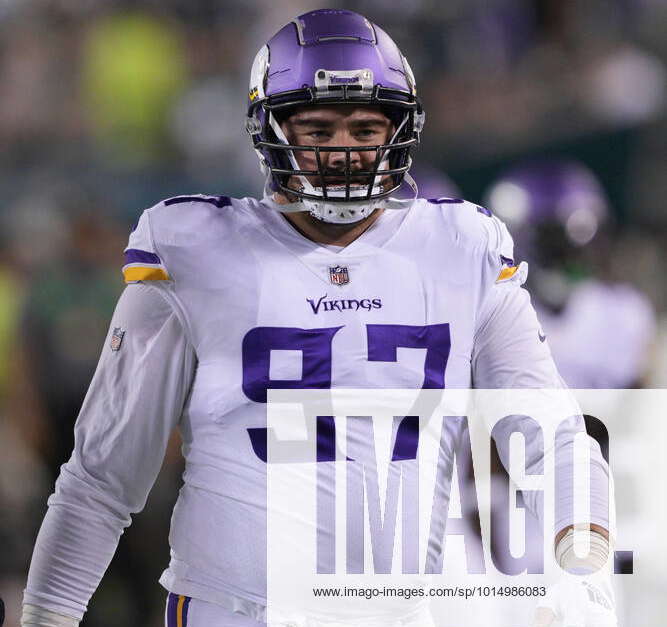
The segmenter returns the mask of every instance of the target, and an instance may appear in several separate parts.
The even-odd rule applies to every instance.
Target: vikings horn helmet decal
[[[410,150],[417,145],[424,122],[424,114],[416,94],[414,77],[407,61],[391,38],[381,29],[359,14],[345,10],[324,9],[303,14],[279,30],[257,54],[251,70],[246,126],[267,177],[268,191],[281,191],[299,202],[274,207],[282,211],[310,211],[312,215],[328,222],[351,223],[360,220],[379,206],[398,209],[398,200],[388,198],[406,181],[416,191],[408,170],[411,164]],[[281,116],[297,106],[319,106],[333,104],[363,104],[379,106],[393,122],[394,133],[387,143],[379,146],[291,146],[278,123]],[[324,172],[322,156],[326,152],[344,153],[346,157],[345,169],[334,174]],[[370,170],[352,171],[350,153],[371,150],[375,157]],[[305,150],[314,154],[318,169],[304,170],[298,166],[296,154]]]

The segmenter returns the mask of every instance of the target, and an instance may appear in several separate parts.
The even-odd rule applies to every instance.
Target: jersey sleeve
[[[504,224],[493,217],[494,222],[485,263],[486,291],[475,332],[472,359],[473,388],[559,388],[564,386],[531,303],[529,293],[522,286],[527,277],[528,267],[525,262],[515,263],[512,239]]]
[[[504,225],[497,220],[495,237],[490,237],[486,262],[487,290],[475,333],[471,363],[473,387],[483,389],[526,389],[545,390],[566,387],[556,367],[527,290],[522,287],[528,272],[527,264],[514,262],[512,239]],[[557,476],[561,488],[556,496],[556,512],[555,523],[557,531],[577,522],[574,517],[574,440],[576,435],[585,431],[584,418],[576,413],[576,403],[573,399],[575,412],[560,423],[553,447],[561,453],[553,470],[544,468],[544,451],[534,443],[541,439],[533,437],[531,421],[523,421],[520,415],[502,427],[507,431],[518,430],[524,434],[526,441],[526,468],[545,476],[545,482],[552,473]],[[589,521],[610,529],[610,473],[597,442],[589,437],[590,460],[591,509]],[[542,491],[523,493],[527,506],[536,515],[543,510]],[[505,468],[509,469],[509,446],[498,446],[499,456]],[[560,396],[545,394],[546,403]],[[499,432],[501,442],[508,442],[509,438]]]
[[[87,604],[111,560],[123,529],[131,523],[130,515],[142,509],[160,468],[170,433],[180,419],[194,373],[196,358],[177,315],[156,285],[139,283],[128,286],[118,302],[100,360],[75,426],[75,445],[71,458],[62,468],[34,549],[23,602],[81,619]]]
[[[486,318],[477,330],[474,341],[472,360],[473,386],[477,388],[562,388],[564,384],[558,372],[528,293],[516,280],[510,280],[505,283],[493,285],[487,298]]]
[[[151,227],[150,210],[146,210],[142,214],[138,222],[130,234],[128,245],[124,250],[125,262],[122,271],[126,283],[131,283],[139,281],[163,281],[170,280],[170,276],[156,247]]]

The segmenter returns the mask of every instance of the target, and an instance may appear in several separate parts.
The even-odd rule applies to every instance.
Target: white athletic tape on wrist
[[[67,616],[30,604],[24,604],[21,620],[21,627],[79,627],[79,620],[72,617]]]
[[[578,531],[576,535],[571,528],[556,546],[556,560],[562,569],[572,574],[589,574],[601,570],[607,562],[610,548],[608,540],[600,533],[590,530],[584,532]],[[575,547],[581,553],[585,553],[587,541],[590,547],[585,558],[580,558],[575,552]]]

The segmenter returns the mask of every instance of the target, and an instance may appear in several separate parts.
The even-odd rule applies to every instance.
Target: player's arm
[[[63,466],[35,545],[25,592],[23,625],[76,625],[85,612],[90,597],[97,587],[114,554],[121,533],[131,522],[130,515],[142,509],[160,468],[171,431],[180,419],[196,365],[195,353],[179,319],[159,287],[149,283],[136,283],[128,286],[118,302],[98,366],[75,426],[75,446],[70,460]]]
[[[516,388],[543,390],[565,387],[555,365],[528,293],[522,286],[527,274],[527,267],[512,265],[513,247],[511,238],[504,225],[494,219],[495,237],[491,237],[486,262],[486,272],[490,280],[477,323],[472,358],[473,384],[475,388],[509,389]],[[606,542],[609,528],[609,469],[603,458],[598,444],[590,437],[591,520],[587,521],[572,521],[573,486],[571,461],[575,435],[586,431],[582,416],[573,414],[558,426],[555,447],[558,451],[556,473],[561,479],[561,488],[556,496],[556,523],[555,546],[561,545],[573,523],[583,523],[600,532]],[[526,468],[531,472],[541,472],[544,453],[538,439],[526,434]],[[533,512],[541,511],[541,491],[523,494],[528,506]],[[509,468],[509,447],[499,447],[499,454],[505,468]],[[518,425],[522,431],[530,426]],[[516,426],[508,424],[507,429]]]
[[[567,619],[567,624],[582,625],[594,624],[607,627],[616,627],[613,595],[608,571],[610,499],[608,466],[602,457],[598,443],[589,437],[591,496],[590,521],[573,521],[574,484],[573,479],[574,439],[577,434],[586,431],[581,415],[572,415],[558,427],[555,446],[563,454],[556,456],[555,476],[560,477],[560,489],[555,496],[556,516],[556,532],[554,542],[556,561],[566,573],[590,574],[580,581],[566,578],[550,588],[546,597],[540,600],[533,623],[534,627],[550,627],[559,619]],[[477,333],[473,358],[473,375],[476,388],[528,388],[543,389],[564,387],[551,356],[527,292],[520,285],[520,277],[514,281],[495,283],[488,297],[486,316]],[[552,474],[544,468],[542,447],[530,444],[541,440],[526,435],[526,468],[531,472],[541,472],[546,476]],[[577,541],[572,522],[587,529],[588,554],[580,559],[574,546]],[[542,491],[523,493],[526,504],[535,513],[543,510]],[[505,467],[509,470],[509,447],[498,446],[499,454]],[[521,431],[532,427],[519,424]],[[547,393],[546,399],[555,397]]]

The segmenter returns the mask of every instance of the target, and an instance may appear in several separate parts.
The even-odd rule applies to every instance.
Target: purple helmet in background
[[[368,202],[391,195],[401,184],[411,164],[410,151],[417,144],[425,116],[417,98],[414,78],[407,61],[391,38],[381,29],[361,15],[346,10],[324,9],[305,13],[286,25],[261,48],[254,61],[251,73],[246,127],[273,190],[289,193],[304,201],[331,203]],[[360,104],[380,106],[394,124],[395,132],[386,145],[379,146],[307,147],[290,145],[280,127],[280,118],[297,106],[319,105]],[[347,182],[342,186],[329,183],[320,155],[325,152],[346,153],[346,171],[337,173],[337,181],[343,174]],[[351,172],[350,152],[377,151],[372,170]],[[319,166],[317,170],[300,170],[295,157],[295,151],[312,150]],[[287,187],[292,177],[300,183],[296,186]],[[318,177],[319,184],[313,185],[307,178]]]
[[[602,226],[609,218],[609,204],[603,188],[590,169],[577,161],[541,161],[513,168],[500,177],[487,192],[486,205],[505,222],[519,245],[538,227],[559,225],[568,243],[574,247],[581,247],[591,242]]]
[[[507,226],[515,241],[516,257],[527,260],[531,267],[529,279],[533,293],[542,301],[557,307],[564,303],[573,283],[595,272],[600,260],[596,247],[589,244],[605,240],[599,236],[604,226],[610,219],[610,209],[607,197],[600,183],[590,169],[577,161],[543,160],[512,168],[499,178],[488,190],[485,203]]]

